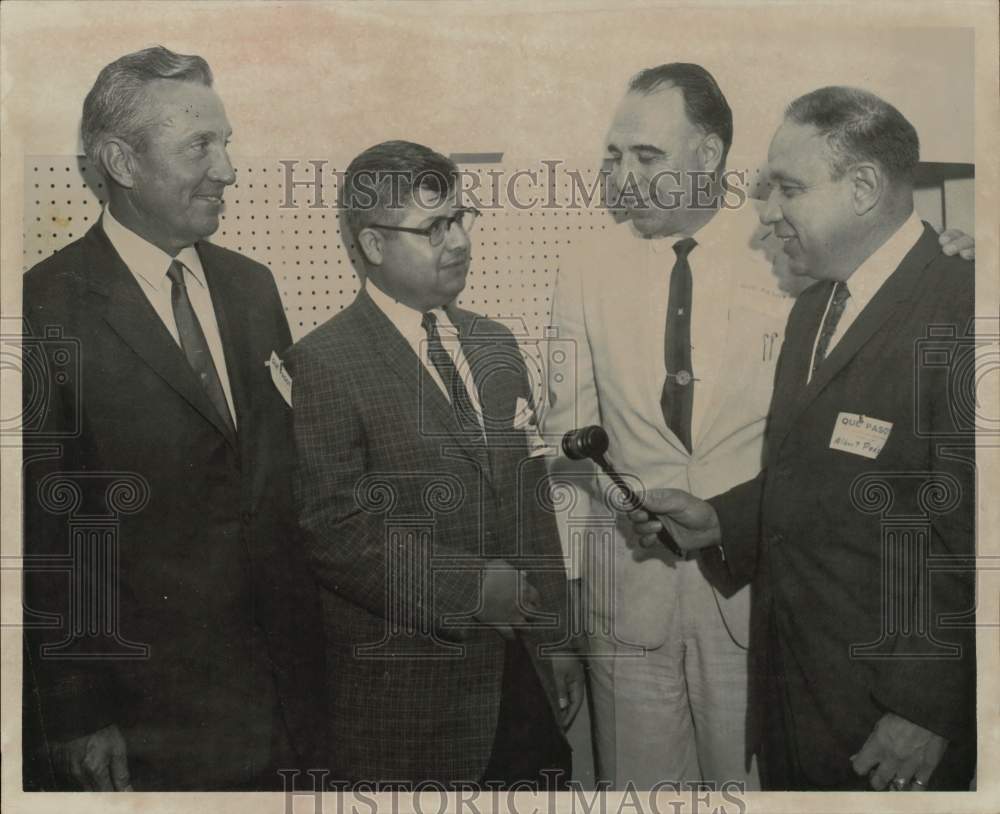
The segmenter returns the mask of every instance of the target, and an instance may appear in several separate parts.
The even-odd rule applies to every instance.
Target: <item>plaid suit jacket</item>
[[[547,621],[522,633],[551,703],[557,697],[545,645],[557,645],[565,639],[565,575],[542,457],[529,458],[525,433],[513,427],[518,398],[530,403],[529,379],[515,340],[504,326],[460,309],[450,309],[480,395],[487,435],[463,433],[451,406],[402,335],[363,290],[352,305],[297,343],[285,356],[293,375],[293,412],[298,461],[294,493],[306,533],[308,558],[321,587],[330,665],[330,764],[335,781],[436,781],[444,783],[479,780],[490,756],[498,714],[505,646],[499,633],[474,621],[486,561],[501,558],[526,571],[543,598]]]

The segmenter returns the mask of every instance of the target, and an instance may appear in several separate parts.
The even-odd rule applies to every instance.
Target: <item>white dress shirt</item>
[[[427,334],[422,325],[423,313],[392,298],[373,283],[368,283],[365,288],[372,300],[402,335],[446,398],[451,401],[450,394],[433,363],[429,359]],[[458,328],[452,322],[443,308],[436,308],[429,311],[435,316],[438,333],[443,346],[450,356],[467,390],[481,427],[483,426],[482,410],[477,389],[461,347]]]
[[[174,258],[124,226],[113,215],[107,205],[103,211],[101,223],[106,235],[178,346],[180,341],[172,306],[172,283],[167,274],[174,259],[185,265],[185,284],[190,302],[204,334],[235,426],[236,416],[222,343],[211,295],[200,259],[194,246],[185,247]]]
[[[724,348],[729,318],[729,302],[721,294],[735,285],[746,259],[751,230],[737,231],[741,240],[733,241],[732,212],[721,211],[692,235],[697,244],[687,256],[692,273],[692,297],[690,326],[692,370],[695,377],[691,434],[692,439],[698,438],[711,390],[718,382],[720,365],[724,360]],[[640,238],[648,243],[655,279],[651,281],[648,318],[658,327],[660,341],[645,350],[650,356],[648,369],[665,375],[664,352],[670,276],[677,258],[673,245],[689,235],[676,234],[665,238]],[[664,376],[652,377],[662,386]]]
[[[914,211],[897,231],[859,266],[846,281],[850,295],[846,300],[844,310],[829,343],[826,354],[827,359],[837,344],[862,311],[892,274],[923,234],[923,224]],[[815,360],[815,353],[822,327],[833,300],[832,290],[823,317],[817,326],[811,358]],[[812,365],[810,365],[807,381],[811,380]]]

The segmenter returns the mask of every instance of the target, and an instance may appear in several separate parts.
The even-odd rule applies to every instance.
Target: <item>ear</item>
[[[359,234],[356,242],[359,247],[361,252],[367,263],[373,266],[380,266],[383,262],[384,257],[383,252],[383,248],[384,236],[380,234],[377,230],[370,228],[365,228]]]
[[[119,186],[131,189],[134,185],[135,156],[132,147],[125,142],[117,139],[109,139],[103,144],[99,153],[99,159],[107,175],[116,182]]]
[[[849,171],[851,179],[852,193],[852,200],[856,214],[861,215],[866,214],[878,204],[885,191],[885,180],[880,168],[870,163],[855,165]]]
[[[716,172],[721,165],[723,154],[723,144],[721,139],[718,135],[713,133],[702,138],[697,150],[698,155],[701,163],[702,169],[708,172]]]

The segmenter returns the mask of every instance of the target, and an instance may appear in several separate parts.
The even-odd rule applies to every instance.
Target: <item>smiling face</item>
[[[129,148],[131,186],[123,190],[129,212],[123,220],[132,229],[171,255],[218,230],[225,187],[235,182],[235,174],[226,151],[231,131],[221,100],[211,88],[195,82],[157,80],[148,84],[146,95],[150,118],[154,123],[149,129],[141,149]]]
[[[683,232],[692,225],[690,189],[697,173],[712,172],[718,167],[718,159],[709,167],[702,145],[706,135],[688,119],[680,88],[669,86],[649,93],[629,92],[618,107],[608,134],[605,165],[611,173],[610,184],[622,194],[622,203],[635,228],[646,237],[663,237]]]
[[[368,276],[378,287],[397,300],[419,311],[424,311],[443,306],[455,299],[465,287],[470,262],[471,246],[468,234],[456,222],[439,245],[432,246],[427,236],[368,227],[358,236],[369,264]],[[427,228],[438,219],[452,216],[458,208],[456,194],[442,197],[420,190],[420,203],[411,202],[404,211],[403,217],[392,225],[411,228]]]
[[[831,176],[830,153],[825,140],[812,125],[802,125],[787,119],[773,136],[768,155],[771,191],[761,217],[763,223],[772,227],[776,236],[782,240],[792,273],[823,279],[847,279],[854,267],[850,248],[857,240],[862,224],[854,205],[852,176],[848,171],[835,181]]]

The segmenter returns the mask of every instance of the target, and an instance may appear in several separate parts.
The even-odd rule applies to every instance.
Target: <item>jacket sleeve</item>
[[[519,500],[524,509],[521,515],[524,539],[530,541],[527,551],[529,558],[519,563],[514,559],[512,565],[527,568],[530,580],[540,592],[543,611],[553,616],[555,624],[531,629],[527,635],[537,643],[552,646],[559,649],[570,644],[569,610],[565,563],[555,516],[549,509],[554,507],[548,470],[543,456],[531,457],[528,446],[521,441],[516,447],[520,449],[517,482],[520,491]],[[523,368],[519,371],[517,385],[520,395],[535,409],[527,370]]]
[[[708,500],[716,511],[721,529],[721,548],[707,550],[701,557],[702,569],[720,592],[728,597],[752,582],[757,569],[761,534],[762,502],[767,476],[767,462],[765,458],[762,470],[755,478]],[[794,350],[794,344],[788,341],[788,337],[798,335],[806,298],[801,296],[791,312],[786,327],[786,338],[782,345],[775,369],[775,379],[769,411],[769,429],[785,384],[782,375],[788,364],[788,354]]]
[[[36,705],[42,746],[88,734],[116,722],[115,685],[106,660],[86,655],[81,637],[74,638],[74,606],[105,595],[89,558],[71,558],[70,528],[65,500],[72,502],[87,486],[72,478],[84,468],[80,458],[83,413],[80,403],[80,381],[76,364],[83,351],[76,337],[68,336],[51,308],[34,295],[34,284],[25,280],[22,394],[23,398],[22,429],[23,453],[24,565],[25,703]],[[71,602],[71,590],[76,590],[78,603]],[[59,328],[59,337],[45,331]]]
[[[713,498],[708,501],[716,511],[721,529],[721,547],[707,550],[701,557],[701,564],[707,576],[722,594],[728,597],[753,580],[757,564],[760,533],[760,509],[766,472],[761,472],[757,477]]]
[[[975,369],[975,349],[966,332],[974,312],[971,271],[965,268],[948,272],[966,276],[966,285],[958,286],[950,316],[935,316],[934,323],[956,326],[958,338],[948,365],[921,365],[915,393],[923,415],[930,418],[926,442],[929,446],[925,489],[919,499],[919,509],[930,518],[928,560],[922,565],[903,572],[918,613],[922,610],[927,629],[901,629],[891,632],[893,656],[874,661],[875,677],[872,696],[883,707],[952,741],[974,741],[976,720],[975,697],[976,667],[975,649],[976,567],[975,526],[976,504],[976,442],[975,433],[976,377],[964,373]],[[948,291],[937,290],[934,297],[948,297]]]

